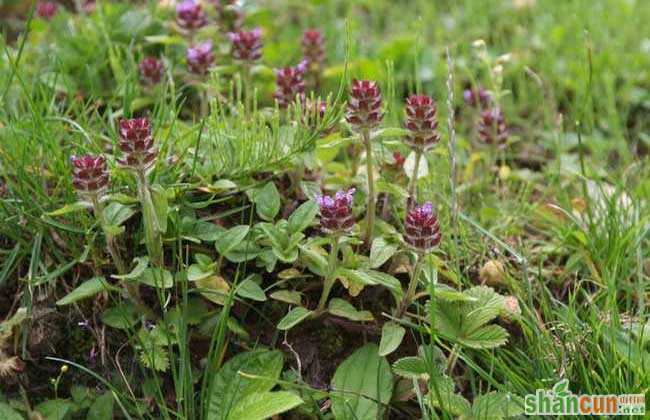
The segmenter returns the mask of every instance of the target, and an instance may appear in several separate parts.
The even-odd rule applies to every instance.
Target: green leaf
[[[423,377],[429,374],[425,360],[419,357],[412,356],[399,359],[394,363],[392,367],[394,372],[398,375],[405,378],[414,379],[418,379]]]
[[[239,401],[228,416],[228,420],[262,420],[290,410],[302,404],[303,400],[295,394],[285,391],[271,392],[255,393],[251,394]]]
[[[382,417],[384,410],[383,406],[389,403],[392,395],[393,387],[393,377],[386,359],[378,355],[378,347],[374,344],[367,344],[355,352],[339,365],[333,377],[331,394],[332,412],[337,420],[374,420]]]
[[[113,278],[122,279],[128,279],[128,280],[140,278],[148,266],[149,262],[148,257],[137,257],[133,260],[136,261],[136,265],[131,272],[126,274],[120,275],[112,275]]]
[[[112,420],[113,416],[114,400],[112,392],[107,392],[97,398],[90,407],[86,416],[86,420]]]
[[[382,333],[378,352],[380,356],[385,356],[391,353],[397,349],[401,343],[405,334],[406,330],[399,324],[393,321],[389,321],[384,324],[382,328]]]
[[[303,307],[295,307],[281,319],[277,325],[277,329],[282,330],[288,330],[292,328],[301,322],[312,314],[312,312]]]
[[[250,190],[249,196],[252,202],[255,203],[256,212],[262,219],[270,221],[273,220],[280,210],[281,201],[279,193],[274,183],[273,182],[269,182],[261,188]]]
[[[113,291],[120,290],[110,285],[109,285],[104,277],[95,277],[84,282],[68,294],[55,303],[59,306],[64,306],[94,296],[103,291]]]
[[[113,328],[122,329],[127,329],[134,326],[137,322],[137,312],[134,306],[129,304],[123,303],[111,308],[109,308],[102,313],[101,318],[103,323]]]
[[[243,280],[238,286],[236,292],[239,296],[257,301],[263,302],[267,300],[266,296],[262,288],[253,280],[253,276],[257,275],[252,275]]]
[[[396,245],[391,244],[387,243],[383,237],[377,237],[372,243],[369,260],[370,268],[378,268],[394,255],[398,248]]]
[[[168,204],[167,195],[165,189],[160,185],[156,184],[151,187],[151,194],[157,222],[158,231],[161,233],[165,233],[167,229],[167,220]]]
[[[22,416],[9,405],[3,402],[0,402],[0,418],[4,420],[24,420],[23,416]]]
[[[215,243],[215,246],[218,252],[222,255],[226,254],[237,247],[244,239],[248,233],[250,229],[250,227],[246,225],[238,225],[222,233]]]
[[[311,225],[319,211],[319,208],[316,202],[310,200],[304,203],[297,208],[291,215],[288,219],[288,228],[291,233],[301,232],[309,226]]]
[[[118,228],[132,216],[136,213],[131,207],[121,204],[117,202],[112,202],[105,207],[103,212],[107,227],[108,226]]]
[[[472,405],[472,409],[473,417],[477,419],[498,419],[518,416],[524,413],[524,408],[523,400],[518,396],[500,392],[493,391],[486,394],[480,395],[475,398]]]
[[[283,364],[282,352],[278,351],[257,350],[238,354],[224,364],[217,374],[213,378],[209,391],[208,411],[207,420],[226,420],[241,401],[247,397],[256,393],[263,393],[272,389],[280,375]],[[241,374],[260,376],[258,378],[252,378]]]
[[[474,331],[465,337],[459,338],[459,342],[464,345],[476,349],[485,349],[497,347],[506,344],[508,337],[508,332],[501,326],[493,324],[493,325],[484,326],[479,329]]]
[[[92,206],[90,203],[79,201],[74,203],[66,205],[58,209],[51,212],[45,213],[49,216],[59,216],[92,208]]]
[[[193,264],[189,266],[187,273],[188,281],[192,282],[204,279],[214,274],[214,271],[211,269],[207,271],[204,271],[203,266],[199,264]]]
[[[295,305],[301,305],[301,294],[296,291],[284,290],[280,290],[275,292],[271,293],[270,298],[287,303]]]
[[[360,311],[356,309],[353,305],[346,301],[339,298],[335,298],[330,300],[328,307],[328,311],[333,315],[341,317],[355,321],[372,321],[374,318],[372,314],[368,311]]]
[[[144,270],[142,274],[137,280],[142,283],[151,287],[160,288],[169,288],[173,287],[174,279],[172,275],[169,271],[156,267],[151,267]]]
[[[52,399],[44,402],[36,406],[35,410],[39,412],[46,420],[64,420],[68,415],[72,413],[74,405],[71,401],[63,399]]]

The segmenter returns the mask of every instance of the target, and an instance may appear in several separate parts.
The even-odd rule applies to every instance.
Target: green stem
[[[460,348],[458,344],[456,343],[452,349],[448,359],[447,370],[447,372],[450,376],[452,372],[458,359],[459,355]]]
[[[145,233],[145,242],[150,259],[153,265],[159,267],[163,267],[163,258],[162,239],[153,202],[144,170],[138,170],[136,173],[139,199],[141,203],[143,215],[143,221]]]
[[[400,318],[402,317],[410,305],[415,295],[417,289],[418,281],[421,270],[423,264],[424,256],[418,252],[415,266],[413,270],[412,275],[410,279],[408,287],[407,292],[402,299],[397,313],[397,317]]]
[[[337,263],[339,240],[339,236],[336,234],[332,234],[332,241],[330,247],[330,252],[328,264],[328,271],[324,283],[323,289],[316,312],[317,315],[321,314],[324,310],[332,288],[335,282],[335,274],[337,267]]]
[[[244,88],[245,114],[248,118],[252,113],[253,91],[251,69],[249,63],[243,63],[243,68],[242,83],[244,84]]]
[[[422,150],[418,148],[419,149],[415,149],[415,163],[412,177],[409,184],[408,195],[411,203],[417,204],[417,198],[416,194],[418,173],[419,173],[420,161],[422,157]]]
[[[373,160],[372,147],[369,130],[364,129],[361,134],[362,139],[366,149],[366,162],[368,186],[367,220],[365,236],[364,240],[368,245],[371,241],[374,228],[376,198],[375,193]]]

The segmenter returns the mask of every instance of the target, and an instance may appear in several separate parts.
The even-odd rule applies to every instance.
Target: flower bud
[[[497,260],[489,260],[483,265],[479,271],[479,278],[482,284],[485,284],[489,286],[496,286],[502,284],[504,280],[505,276],[505,272],[503,264]]]
[[[36,10],[37,15],[42,18],[47,20],[51,20],[56,14],[58,10],[58,4],[52,1],[43,1],[38,3]]]
[[[261,30],[262,29],[256,28],[251,31],[241,31],[228,33],[228,36],[232,44],[232,54],[234,59],[238,61],[252,63],[261,58],[262,53]]]
[[[347,107],[346,120],[355,130],[360,131],[364,129],[371,129],[377,127],[383,119],[382,100],[380,89],[376,82],[367,80],[360,80],[353,80]]]
[[[472,89],[466,89],[463,96],[465,103],[469,106],[475,107],[479,104],[481,108],[487,108],[492,100],[491,94],[483,87],[479,87],[477,92]]]
[[[105,158],[101,156],[86,155],[81,157],[71,156],[71,162],[73,166],[73,185],[80,193],[95,194],[102,193],[106,188],[109,182],[109,175]]]
[[[191,72],[199,75],[203,75],[207,74],[209,67],[214,63],[214,55],[212,51],[213,46],[211,41],[206,41],[194,47],[188,48],[186,56],[188,68]]]
[[[192,31],[199,29],[207,24],[207,18],[205,13],[202,8],[201,4],[196,2],[193,0],[184,0],[176,6],[176,20],[179,26],[185,30]]]
[[[145,118],[137,118],[133,119],[124,119],[119,122],[119,138],[118,143],[120,148],[125,155],[123,158],[117,161],[121,166],[139,170],[145,170],[151,167],[155,161],[158,152],[155,146],[151,131],[150,122]]]
[[[302,42],[301,42],[303,54],[303,58],[307,63],[309,69],[319,68],[325,60],[324,38],[321,32],[315,29],[311,29],[303,32]]]
[[[405,222],[405,233],[404,238],[406,242],[413,247],[421,251],[427,251],[438,245],[441,239],[441,235],[438,220],[433,210],[432,203],[428,202],[421,206],[417,206],[408,211]]]
[[[286,108],[298,97],[302,98],[305,88],[303,77],[306,70],[306,62],[303,61],[294,67],[287,67],[276,71],[276,89],[274,96],[280,107],[281,108]]]
[[[161,81],[164,71],[162,60],[159,60],[154,57],[146,57],[141,61],[139,65],[140,75],[144,83],[151,86],[157,84]]]
[[[410,131],[405,140],[408,145],[415,149],[426,151],[435,146],[440,141],[440,136],[437,130],[438,124],[436,117],[437,108],[435,103],[431,97],[423,95],[411,95],[406,102],[406,128]]]
[[[478,126],[478,133],[481,141],[488,144],[504,145],[508,136],[508,132],[504,116],[500,108],[495,108],[484,110],[481,114]]]
[[[340,233],[347,232],[351,230],[355,222],[352,212],[352,207],[353,195],[356,189],[352,188],[346,191],[342,190],[338,191],[334,197],[325,195],[317,197],[317,202],[320,208],[320,222],[322,230],[327,233]]]

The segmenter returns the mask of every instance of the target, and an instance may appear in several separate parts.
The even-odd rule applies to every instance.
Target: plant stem
[[[448,359],[447,370],[447,372],[450,376],[452,372],[458,359],[459,355],[460,348],[458,344],[456,343],[452,349]]]
[[[364,129],[361,134],[362,139],[366,149],[366,162],[368,186],[367,220],[365,236],[364,240],[366,244],[371,243],[374,226],[376,202],[374,180],[374,168],[373,161],[372,146],[370,138],[370,134],[368,129]]]
[[[415,163],[412,177],[409,184],[408,195],[410,205],[411,204],[417,204],[417,182],[420,164],[421,159],[423,154],[422,150],[418,148],[419,149],[415,149]]]
[[[316,312],[317,315],[321,314],[324,310],[330,293],[335,281],[335,274],[337,267],[337,263],[339,239],[339,234],[332,234],[332,241],[330,247],[330,252],[328,264],[328,272],[324,282],[323,290],[320,298]]]
[[[162,239],[153,202],[146,177],[145,171],[142,169],[136,171],[139,199],[141,203],[143,215],[143,221],[145,233],[145,242],[150,259],[153,265],[159,267],[163,267],[163,258]]]
[[[418,281],[421,270],[423,264],[424,256],[420,251],[417,254],[415,266],[413,270],[412,275],[410,279],[408,287],[407,292],[402,299],[397,312],[397,317],[400,318],[403,316],[408,307],[411,303],[415,295],[417,289]]]
[[[252,111],[253,88],[252,83],[251,66],[247,63],[243,63],[243,69],[242,82],[244,85],[245,114],[247,118],[251,115]]]

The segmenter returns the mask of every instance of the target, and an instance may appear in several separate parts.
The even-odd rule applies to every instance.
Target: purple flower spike
[[[198,3],[193,0],[185,0],[176,6],[176,21],[180,27],[186,30],[193,31],[205,26],[207,22],[207,18],[202,8],[200,3]]]
[[[118,144],[125,156],[117,162],[122,166],[139,170],[145,170],[151,167],[154,163],[158,152],[154,144],[154,140],[151,134],[151,125],[147,118],[137,118],[133,119],[125,119],[120,121],[119,126],[119,137]]]
[[[421,251],[427,251],[438,245],[441,239],[441,235],[438,220],[433,210],[432,202],[427,202],[423,205],[412,209],[408,211],[405,222],[405,233],[404,238],[407,243],[413,247]]]
[[[352,83],[346,116],[346,121],[353,126],[353,128],[359,131],[363,129],[371,129],[377,127],[383,119],[382,102],[382,98],[380,89],[376,82],[367,80],[360,81],[355,79]]]
[[[321,66],[325,59],[324,38],[321,32],[315,29],[311,29],[304,32],[301,42],[304,60],[306,60],[308,67],[311,69],[317,68]]]
[[[103,156],[84,155],[80,157],[75,156],[71,156],[71,160],[73,167],[73,185],[79,192],[89,194],[99,194],[105,190],[109,182],[109,174],[107,168],[106,161]]]
[[[483,109],[489,106],[492,98],[489,92],[483,87],[479,87],[478,92],[472,89],[466,89],[463,94],[464,102],[469,106],[476,107],[478,104]]]
[[[260,59],[262,54],[261,30],[260,28],[256,28],[251,31],[241,31],[228,33],[228,37],[232,44],[232,54],[234,59],[238,61],[252,63]]]
[[[51,20],[56,14],[58,10],[58,6],[57,3],[50,1],[43,1],[38,3],[36,11],[38,16],[47,20]]]
[[[207,74],[209,67],[214,63],[214,55],[212,51],[213,44],[210,40],[193,47],[188,48],[187,53],[187,62],[189,70],[193,73],[201,75]]]
[[[145,57],[140,63],[139,68],[142,81],[146,84],[151,86],[157,84],[161,81],[164,71],[164,69],[162,61],[157,59],[154,57]]]
[[[303,78],[306,70],[306,62],[303,61],[294,67],[287,67],[276,71],[276,89],[274,96],[281,108],[287,108],[298,96],[301,100],[304,93],[305,85]]]
[[[334,197],[326,195],[318,196],[317,201],[320,208],[320,213],[321,217],[320,221],[322,230],[327,233],[340,233],[347,232],[351,230],[355,222],[352,212],[352,203],[355,190],[356,189],[352,188],[346,191],[342,190],[338,191]]]
[[[406,102],[406,127],[410,132],[406,138],[406,143],[413,148],[426,151],[434,147],[440,141],[440,136],[437,130],[438,124],[436,117],[437,108],[435,103],[431,97],[423,95],[411,95]]]
[[[508,136],[508,131],[503,113],[500,108],[493,108],[482,111],[478,126],[478,133],[481,141],[487,144],[503,145],[506,143]]]

